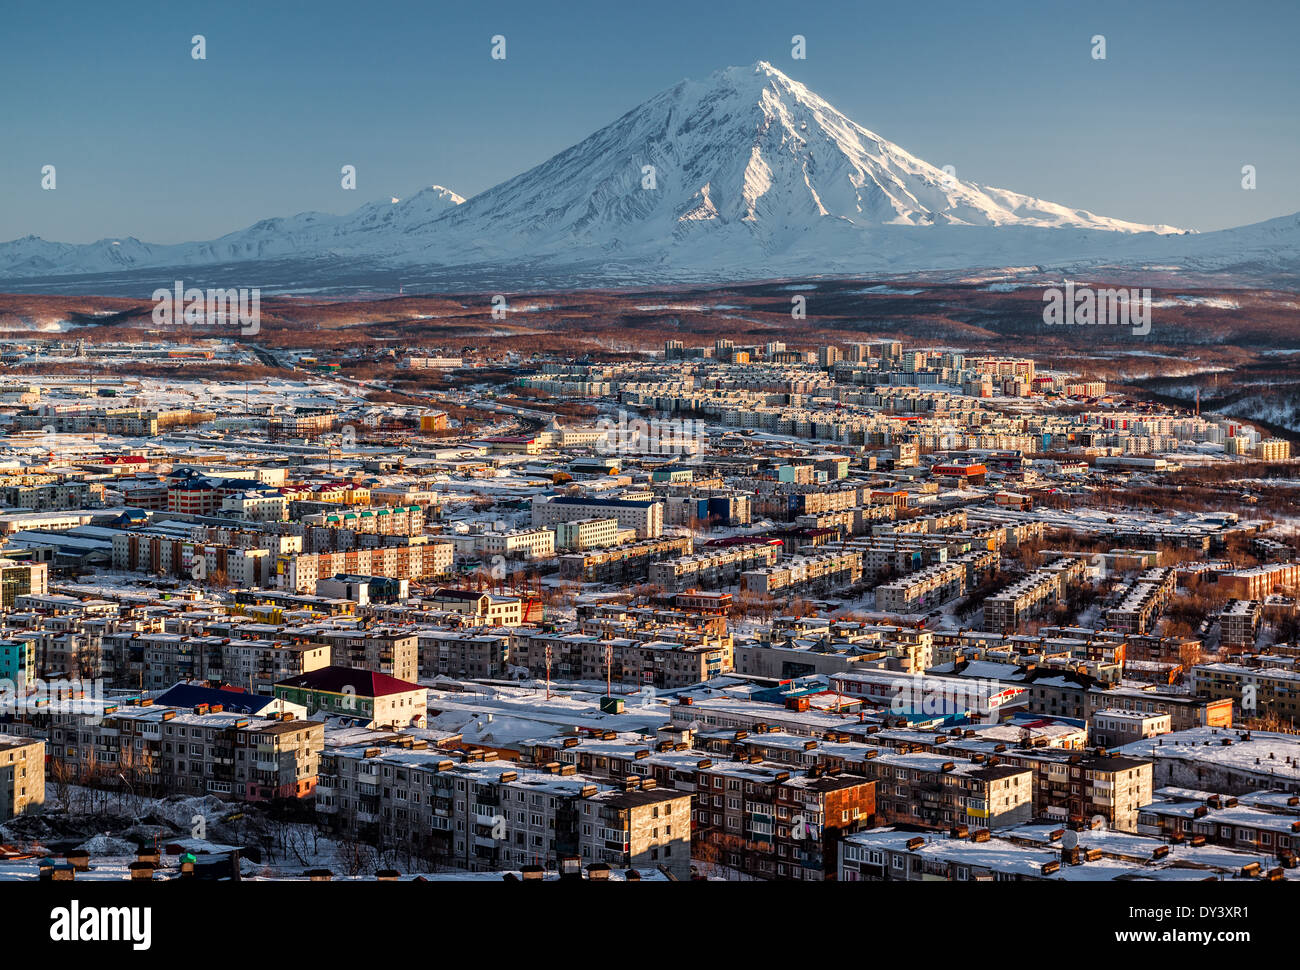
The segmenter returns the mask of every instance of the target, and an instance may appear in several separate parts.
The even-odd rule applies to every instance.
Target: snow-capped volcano
[[[440,228],[459,236],[463,230],[506,225],[507,238],[483,237],[483,247],[546,252],[576,245],[616,251],[643,245],[662,246],[726,228],[752,237],[768,251],[789,249],[810,231],[828,223],[863,228],[885,226],[929,227],[935,225],[1069,227],[1126,232],[1178,232],[1173,227],[1138,225],[957,179],[852,121],[824,100],[765,61],[749,67],[724,69],[701,81],[685,81],[656,96],[578,144],[525,173],[479,195],[447,217]]]
[[[523,273],[573,284],[755,278],[816,273],[904,272],[1012,265],[1071,266],[1112,262],[1176,264],[1184,247],[1200,268],[1241,266],[1240,229],[1194,237],[1170,226],[1137,224],[958,179],[851,120],[806,87],[762,60],[753,66],[726,68],[702,80],[680,82],[550,159],[470,199],[436,186],[400,201],[384,199],[342,216],[313,213],[267,220],[212,241],[159,246],[121,238],[77,247],[28,238],[0,245],[0,279],[22,281],[37,277],[202,266],[276,266],[281,276],[326,285],[342,265],[353,275],[420,272],[428,282]],[[1291,235],[1271,252],[1289,265],[1296,253]]]

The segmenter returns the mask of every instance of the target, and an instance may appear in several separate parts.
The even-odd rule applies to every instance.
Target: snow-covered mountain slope
[[[132,237],[102,240],[81,246],[49,242],[30,236],[0,245],[0,275],[17,277],[41,274],[88,274],[134,268],[194,266],[274,259],[373,255],[381,239],[396,248],[465,200],[443,186],[433,185],[406,199],[371,202],[344,216],[310,212],[282,218],[270,218],[211,241],[163,245],[144,243]]]
[[[517,272],[520,282],[545,279],[571,285],[735,279],[812,274],[895,273],[1003,266],[1181,266],[1207,271],[1258,265],[1292,277],[1300,263],[1300,228],[1295,217],[1199,236],[1162,225],[1141,225],[954,178],[846,117],[823,99],[764,61],[676,84],[572,147],[467,201],[436,185],[402,202],[375,202],[342,217],[312,213],[264,221],[209,242],[156,246],[128,238],[75,247],[29,237],[0,245],[0,283],[63,275],[112,274],[151,277],[151,268],[243,266],[250,273],[274,265],[281,278],[324,285],[345,264],[353,283],[367,272],[377,280],[417,269],[423,282],[497,278]]]
[[[617,251],[643,247],[665,247],[720,230],[750,237],[768,252],[789,250],[820,224],[842,222],[853,227],[941,225],[1071,227],[1127,232],[1178,232],[1172,227],[1134,224],[957,179],[852,121],[811,91],[766,62],[749,67],[725,69],[702,81],[685,81],[651,99],[588,138],[533,169],[479,195],[443,220],[440,230],[484,249],[545,253],[577,246]]]

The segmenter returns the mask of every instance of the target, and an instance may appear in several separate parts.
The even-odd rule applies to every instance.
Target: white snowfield
[[[438,185],[396,202],[387,197],[342,216],[314,213],[266,220],[211,241],[158,246],[125,237],[81,245],[53,243],[31,236],[0,245],[0,279],[271,262],[294,265],[302,281],[343,264],[385,270],[417,267],[426,272],[535,264],[554,274],[599,283],[652,275],[664,280],[753,279],[798,275],[906,272],[1013,266],[1238,269],[1256,262],[1285,272],[1300,263],[1300,217],[1293,215],[1247,227],[1197,235],[1166,225],[1145,225],[962,180],[854,122],[802,84],[762,60],[751,66],[726,68],[702,80],[682,80],[551,159],[468,200]]]

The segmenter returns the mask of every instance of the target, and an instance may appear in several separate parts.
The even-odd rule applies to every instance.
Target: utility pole
[[[551,698],[551,668],[553,651],[551,646],[547,645],[545,648],[546,687],[546,698],[548,702]]]
[[[612,663],[614,650],[613,649],[612,643],[607,643],[604,649],[607,672],[607,691],[606,698],[612,697]]]

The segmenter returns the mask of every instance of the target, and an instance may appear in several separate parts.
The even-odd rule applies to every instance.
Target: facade
[[[835,880],[838,842],[848,833],[869,826],[876,811],[874,782],[860,776],[812,769],[802,773],[755,758],[723,762],[702,760],[694,772],[694,857],[758,878],[809,881]]]
[[[953,563],[937,563],[880,585],[875,590],[877,609],[906,615],[933,608],[965,593],[967,588],[967,570],[965,564]]]
[[[745,570],[740,577],[741,593],[753,596],[779,596],[814,595],[853,585],[862,579],[861,555],[853,551],[846,551],[804,556],[794,556],[767,567]]]
[[[694,545],[690,536],[656,538],[582,553],[572,553],[559,556],[561,578],[600,583],[629,583],[645,581],[651,566],[658,561],[690,554]]]
[[[414,631],[371,627],[367,629],[322,631],[318,637],[330,647],[329,665],[334,666],[372,670],[400,680],[415,682],[419,672],[419,647],[418,636]]]
[[[746,570],[770,566],[777,562],[780,552],[780,544],[751,543],[722,548],[708,548],[692,555],[656,562],[649,567],[648,581],[667,592],[675,592],[688,588],[714,588],[735,583]]]
[[[618,519],[610,517],[595,517],[593,518],[580,518],[554,523],[555,545],[557,550],[577,552],[604,548],[616,544],[620,528]]]
[[[5,639],[0,639],[0,684],[17,685],[31,684],[36,680],[36,664],[37,646],[35,638],[21,637],[10,637]]]
[[[480,591],[442,587],[433,591],[428,601],[440,608],[463,614],[478,625],[509,627],[519,626],[523,621],[523,604],[518,597],[500,596]]]
[[[225,799],[248,801],[307,798],[315,789],[319,754],[323,745],[324,725],[282,714],[265,718],[224,712],[219,706],[199,705],[192,710],[148,705],[105,708],[102,718],[74,713],[53,714],[49,730],[52,783],[62,779],[84,784],[116,785],[120,779],[138,791],[158,790],[187,795],[213,794]]]
[[[0,733],[0,823],[32,811],[39,811],[45,802],[45,761],[46,743],[41,740]]]
[[[476,538],[482,553],[486,555],[515,556],[531,558],[547,558],[555,554],[556,538],[554,530],[547,528],[540,529],[524,529],[501,532],[487,532]]]
[[[507,633],[491,632],[476,628],[457,630],[422,630],[418,632],[419,673],[421,677],[444,677],[482,679],[496,679],[506,676],[509,663],[511,636]]]
[[[1300,588],[1300,562],[1270,564],[1247,569],[1238,570],[1219,576],[1217,586],[1229,597],[1239,600],[1262,600],[1276,591],[1288,592]]]
[[[622,528],[635,529],[637,539],[651,539],[663,535],[664,515],[663,503],[655,501],[605,499],[575,496],[538,497],[532,504],[532,525],[553,528],[559,523],[576,519],[597,518],[614,518]]]
[[[998,758],[951,760],[938,753],[889,753],[863,760],[861,770],[876,782],[878,815],[888,822],[903,822],[945,827],[964,825],[994,828],[1022,824],[1031,820],[1033,809],[1032,773],[1025,768],[999,762]]]
[[[1167,713],[1142,712],[1103,708],[1094,712],[1090,719],[1090,731],[1092,742],[1101,747],[1118,746],[1168,733],[1172,730],[1172,716]]]
[[[1263,611],[1262,602],[1250,600],[1230,600],[1220,613],[1220,643],[1225,649],[1236,652],[1252,652],[1256,642],[1256,636]]]
[[[238,639],[224,636],[125,631],[108,634],[103,640],[109,650],[127,656],[139,652],[142,665],[140,686],[159,690],[179,681],[206,681],[223,682],[257,691],[270,689],[275,682],[325,667],[329,661],[329,647],[319,643],[254,638]]]
[[[684,642],[661,639],[644,641],[630,638],[573,632],[547,632],[526,628],[516,631],[511,650],[512,663],[529,669],[531,677],[546,677],[549,651],[550,675],[556,679],[603,681],[608,676],[613,683],[668,689],[691,686],[730,671],[733,663],[732,641],[729,636],[694,638]]]
[[[336,716],[366,725],[395,728],[425,725],[427,718],[427,689],[381,673],[345,667],[329,666],[276,684],[273,688],[275,697],[306,707],[310,716],[319,713]]]
[[[20,562],[10,559],[0,559],[0,607],[13,608],[18,597],[25,595],[45,595],[48,591],[48,564]]]
[[[1148,569],[1140,575],[1129,588],[1118,606],[1106,612],[1106,622],[1110,628],[1126,634],[1146,634],[1165,605],[1173,594],[1175,586],[1175,571],[1167,568]]]
[[[346,552],[301,554],[282,557],[277,564],[278,581],[282,588],[300,592],[314,591],[317,580],[342,575],[361,575],[423,581],[451,574],[455,548],[451,542],[429,541],[403,546],[389,546],[370,549],[356,549]]]
[[[337,748],[324,754],[317,812],[332,831],[369,838],[381,844],[409,846],[424,857],[473,872],[538,865],[554,870],[564,858],[645,866],[664,866],[677,874],[690,873],[690,796],[637,780],[615,787],[557,766],[540,770],[496,759],[459,760],[465,756],[427,747],[418,740],[407,746]]]
[[[1025,621],[1048,613],[1063,597],[1068,583],[1082,575],[1084,564],[1082,559],[1066,557],[1039,569],[985,600],[983,605],[985,622],[984,627],[986,631],[1003,633],[1015,630]]]
[[[580,810],[579,853],[584,863],[606,863],[621,869],[636,868],[663,868],[680,880],[689,879],[691,866],[691,794],[670,789],[659,789],[652,778],[631,778],[624,782],[622,789],[600,791],[582,800]]]
[[[1191,689],[1199,696],[1229,702],[1240,716],[1246,718],[1275,715],[1284,723],[1293,725],[1300,721],[1300,669],[1288,658],[1263,657],[1242,657],[1243,662],[1227,662],[1200,664],[1190,670]]]

